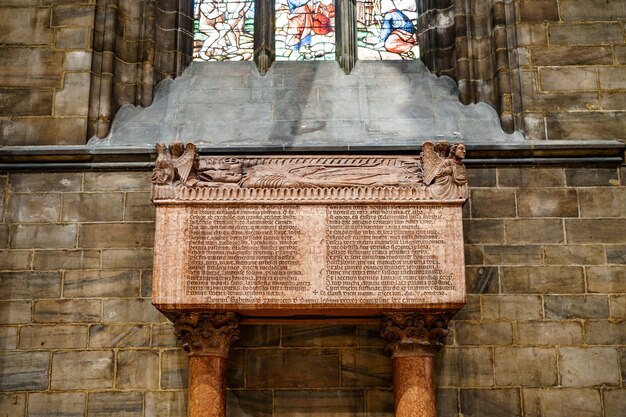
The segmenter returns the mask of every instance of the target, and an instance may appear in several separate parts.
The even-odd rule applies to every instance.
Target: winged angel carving
[[[457,142],[451,146],[445,141],[440,141],[435,144],[431,142],[425,142],[422,147],[422,162],[424,177],[424,184],[429,187],[433,198],[440,199],[468,198],[467,176],[466,169],[462,162],[466,154],[465,144],[461,142]]]

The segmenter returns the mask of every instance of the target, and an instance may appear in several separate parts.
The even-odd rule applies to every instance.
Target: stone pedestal
[[[444,315],[426,315],[415,313],[389,313],[384,316],[381,325],[381,335],[389,341],[388,348],[392,352],[395,417],[436,417],[436,388],[434,378],[434,356],[436,352],[442,345],[443,338],[447,335],[448,318]]]
[[[183,344],[184,348],[189,352],[189,374],[188,417],[226,417],[226,363],[230,345],[237,339],[239,331],[237,317],[232,313],[185,313],[172,317],[176,331]]]

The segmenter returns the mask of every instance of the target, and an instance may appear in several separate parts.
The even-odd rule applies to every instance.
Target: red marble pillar
[[[392,353],[393,371],[394,401],[395,417],[436,417],[436,388],[434,378],[434,354],[443,344],[443,339],[447,333],[448,318],[444,315],[423,315],[415,313],[389,313],[384,316],[381,325],[381,335],[389,341],[388,348]]]
[[[176,316],[174,321],[175,329],[183,343],[183,347],[189,352],[188,417],[226,417],[226,365],[229,348],[237,338],[239,333],[237,317],[232,313],[184,313]]]

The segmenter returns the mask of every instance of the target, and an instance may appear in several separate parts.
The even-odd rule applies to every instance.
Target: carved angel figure
[[[170,154],[167,149],[166,145],[162,143],[157,143],[156,146],[158,154],[157,158],[155,162],[155,167],[152,176],[152,182],[155,184],[162,185],[171,184],[174,178],[174,166]]]
[[[424,173],[424,183],[428,186],[434,199],[443,199],[468,198],[467,178],[466,169],[462,162],[466,154],[465,143],[458,142],[449,147],[448,157],[444,158],[441,154],[443,149],[448,149],[447,142],[441,141],[435,145],[431,142],[425,142],[422,147],[422,162]]]
[[[195,176],[195,171],[198,165],[198,160],[195,145],[189,142],[185,147],[181,142],[171,142],[169,151],[164,143],[157,143],[156,146],[158,154],[152,176],[152,183],[160,185],[174,184],[177,180],[186,185],[193,185],[197,180]]]

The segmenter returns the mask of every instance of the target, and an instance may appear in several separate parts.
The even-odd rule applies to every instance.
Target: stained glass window
[[[416,59],[419,55],[419,49],[416,28],[416,0],[357,0],[357,17],[358,59],[367,60],[396,59]]]
[[[331,0],[276,0],[276,31],[275,38],[276,60],[335,60],[335,47],[334,6]]]
[[[195,0],[194,7],[195,18],[194,51],[194,59],[208,61],[219,61],[230,60],[234,61],[251,60],[253,55],[254,7],[254,0]]]

